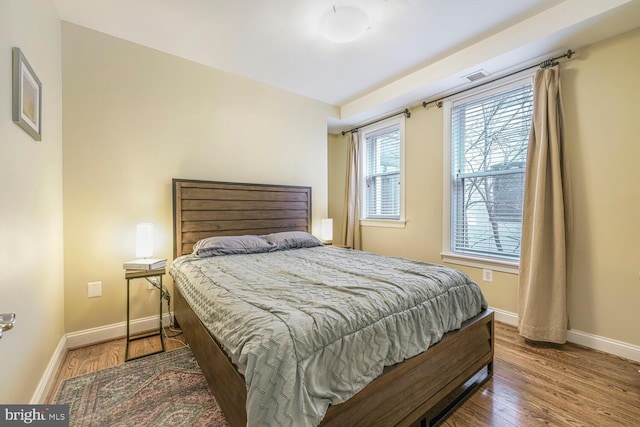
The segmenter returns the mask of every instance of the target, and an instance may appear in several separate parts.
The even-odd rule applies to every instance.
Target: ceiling
[[[336,116],[328,119],[329,131],[339,131],[469,85],[464,76],[482,68],[489,73],[487,80],[571,48],[579,51],[580,47],[640,26],[640,0],[234,0],[55,0],[61,19],[117,37],[338,106]],[[344,44],[331,42],[321,37],[318,30],[320,16],[334,6],[357,6],[369,15],[372,25],[359,40]]]

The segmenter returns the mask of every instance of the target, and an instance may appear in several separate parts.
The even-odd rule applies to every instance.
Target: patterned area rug
[[[222,414],[189,347],[180,349],[143,358],[110,368],[64,380],[59,387],[52,403],[70,405],[70,426],[229,426]]]

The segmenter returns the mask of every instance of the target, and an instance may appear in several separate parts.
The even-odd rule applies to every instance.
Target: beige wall
[[[563,83],[566,131],[575,217],[574,264],[572,271],[570,318],[572,328],[640,345],[640,311],[637,306],[640,301],[640,225],[638,221],[640,209],[640,171],[638,167],[640,156],[638,109],[637,105],[640,98],[640,54],[640,28],[619,37],[596,44],[579,52],[578,57],[564,68]]]
[[[0,312],[16,312],[17,320],[15,329],[5,333],[0,342],[0,403],[30,403],[51,358],[64,333],[63,271],[62,145],[62,104],[60,22],[53,0],[1,0],[0,5],[0,105],[0,183],[2,198],[0,207]],[[36,142],[12,121],[11,104],[11,85],[12,67],[11,50],[13,46],[21,48],[42,83],[42,141]]]
[[[321,219],[327,215],[327,117],[335,111],[328,105],[244,78],[210,68],[65,22],[62,27],[64,108],[64,189],[65,323],[66,333],[125,321],[126,292],[122,263],[135,255],[135,224],[148,221],[155,224],[156,240],[154,256],[172,258],[172,222],[171,179],[177,178],[299,185],[312,186],[314,230],[319,235]],[[132,318],[153,315],[157,296],[141,284],[132,296]],[[91,281],[103,281],[103,297],[90,299],[86,298],[86,284]]]
[[[640,29],[579,50],[577,57],[561,65],[567,144],[567,155],[571,170],[570,176],[574,201],[575,251],[569,304],[572,329],[640,346],[640,311],[637,307],[640,300],[640,226],[637,218],[640,207],[640,188],[637,104],[640,94],[638,75],[640,56],[633,53],[640,51]],[[442,110],[430,105],[412,109],[412,117],[406,121],[407,224],[405,229],[379,228],[368,227],[363,229],[364,250],[441,263],[442,235],[442,143],[443,137]],[[476,268],[458,266],[480,284],[491,306],[511,312],[517,312],[517,275],[494,272],[494,282],[482,282],[481,271]],[[344,138],[335,136],[329,147],[330,170],[341,170],[332,162],[342,162],[346,145],[338,142]],[[340,211],[341,205],[335,205],[336,196],[329,195],[329,212]],[[339,182],[338,178],[332,176],[331,181]]]

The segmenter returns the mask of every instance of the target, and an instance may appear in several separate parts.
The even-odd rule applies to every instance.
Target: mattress
[[[478,286],[464,273],[444,266],[333,247],[322,246],[257,254],[232,255],[202,258],[189,254],[175,259],[169,271],[181,293],[209,331],[225,349],[244,375],[247,388],[247,425],[315,426],[320,423],[329,405],[344,402],[381,374],[384,367],[395,364],[421,353],[440,340],[445,333],[459,328],[463,322],[488,307]]]

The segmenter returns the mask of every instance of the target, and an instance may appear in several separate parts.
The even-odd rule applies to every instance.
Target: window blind
[[[400,130],[398,125],[394,125],[364,135],[365,139],[365,186],[364,203],[366,219],[400,219]]]
[[[518,87],[466,102],[454,103],[451,112],[452,163],[451,208],[451,251],[456,253],[515,260],[519,259],[524,181],[528,142],[533,108],[533,87],[528,83]]]

